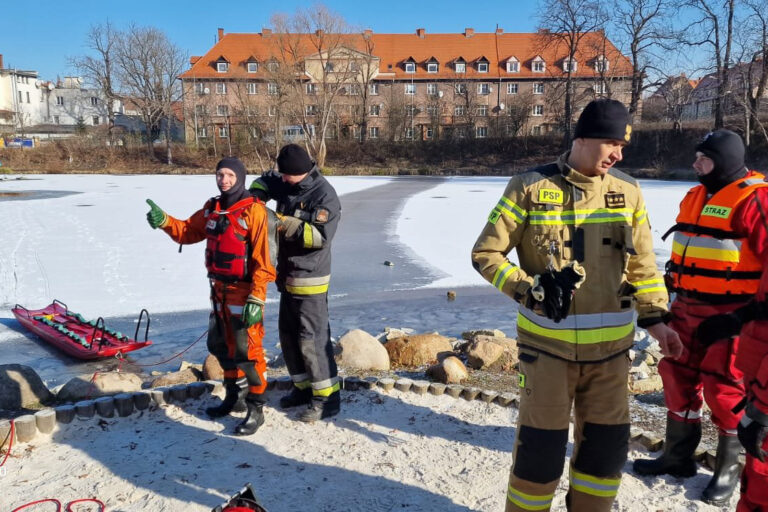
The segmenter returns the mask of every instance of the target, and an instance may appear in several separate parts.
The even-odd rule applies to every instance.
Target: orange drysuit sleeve
[[[270,257],[270,237],[268,233],[268,218],[266,208],[262,203],[255,203],[250,206],[246,215],[249,228],[248,234],[251,251],[249,266],[251,281],[251,287],[250,294],[262,300],[266,298],[267,283],[275,281],[276,277],[276,272]]]

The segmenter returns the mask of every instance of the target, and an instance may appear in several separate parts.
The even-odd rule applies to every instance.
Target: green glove
[[[154,229],[161,227],[165,224],[167,217],[166,213],[159,207],[150,199],[146,199],[147,204],[149,205],[151,209],[147,214],[147,220],[150,226]]]
[[[264,302],[253,295],[249,295],[243,309],[242,316],[242,320],[246,328],[248,328],[258,323],[262,323],[263,319],[263,306]]]

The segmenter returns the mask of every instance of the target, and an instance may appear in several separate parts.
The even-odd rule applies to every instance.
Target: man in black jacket
[[[331,243],[340,218],[341,206],[335,191],[303,148],[295,144],[288,144],[281,149],[277,158],[277,171],[268,171],[254,181],[250,188],[251,194],[264,201],[274,199],[277,204],[276,210],[280,220],[281,242],[279,247],[276,284],[281,292],[279,319],[280,342],[286,363],[294,385],[291,393],[281,398],[280,405],[284,408],[308,405],[298,419],[309,422],[337,415],[340,409],[340,389],[330,336],[327,297],[331,265]]]

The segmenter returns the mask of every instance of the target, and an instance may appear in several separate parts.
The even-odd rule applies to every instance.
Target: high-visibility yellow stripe
[[[516,204],[507,198],[506,197],[502,197],[497,204],[497,208],[507,215],[513,218],[519,222],[523,222],[527,216],[527,212]]]
[[[575,490],[598,497],[614,497],[617,495],[621,480],[620,478],[616,479],[608,478],[599,478],[594,476],[579,472],[571,468],[570,475],[570,487]]]
[[[508,500],[521,508],[528,510],[544,510],[550,508],[554,495],[555,494],[539,495],[533,495],[525,493],[516,489],[510,485],[508,488]]]
[[[597,209],[589,209],[554,211],[532,211],[528,213],[530,217],[529,221],[531,225],[560,225],[591,224],[621,222],[631,223],[633,214],[633,210],[628,208],[614,209],[601,208]]]
[[[502,291],[504,285],[506,281],[509,277],[518,267],[508,261],[504,261],[497,269],[491,281],[494,287]]]
[[[311,387],[311,384],[309,380],[304,380],[306,381],[295,382],[294,380],[293,384],[297,389],[303,390],[307,389]]]
[[[677,255],[682,257],[683,253],[687,257],[712,260],[717,261],[738,263],[740,260],[740,251],[715,249],[714,248],[696,247],[688,245],[687,247],[673,240],[672,248],[672,252]]]
[[[313,245],[313,241],[311,225],[305,222],[303,226],[303,239],[305,248],[311,248]]]
[[[666,291],[666,286],[663,279],[658,278],[654,279],[634,282],[632,284],[637,288],[636,295],[655,292],[662,291]]]
[[[319,396],[326,397],[331,395],[332,393],[340,390],[340,384],[337,380],[332,386],[320,389],[312,389],[313,396]]]
[[[286,284],[285,287],[288,292],[293,294],[300,295],[311,295],[323,293],[327,292],[330,285],[326,284],[314,286],[294,286]]]
[[[639,210],[634,214],[636,222],[638,226],[643,224],[644,223],[648,220],[647,209],[645,206],[640,210]]]
[[[634,295],[638,295],[656,292],[666,292],[667,290],[666,286],[664,285],[660,285],[662,286],[658,286],[647,288],[639,289]]]
[[[607,327],[588,329],[551,329],[537,325],[521,314],[518,314],[518,329],[522,329],[531,333],[547,337],[574,344],[592,344],[615,341],[622,339],[631,334],[634,329],[634,324],[631,322],[625,325],[613,327]]]

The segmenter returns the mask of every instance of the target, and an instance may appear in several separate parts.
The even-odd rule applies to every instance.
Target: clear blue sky
[[[49,79],[76,73],[68,66],[68,57],[85,54],[84,41],[90,26],[108,20],[120,29],[132,21],[139,25],[154,26],[166,32],[170,39],[191,55],[202,55],[213,45],[218,27],[224,28],[226,32],[259,32],[263,26],[269,27],[269,20],[274,12],[293,13],[298,7],[311,7],[315,1],[289,0],[273,1],[257,0],[189,1],[137,0],[125,2],[84,0],[66,1],[44,0],[39,2],[17,1],[4,3],[1,15],[0,52],[4,57],[4,66],[38,71],[42,79]],[[497,25],[507,32],[529,32],[535,30],[536,0],[385,0],[381,2],[358,0],[325,0],[324,4],[342,16],[348,23],[382,33],[409,33],[422,26],[429,32],[461,32],[466,27],[472,27],[478,32],[493,32]]]

